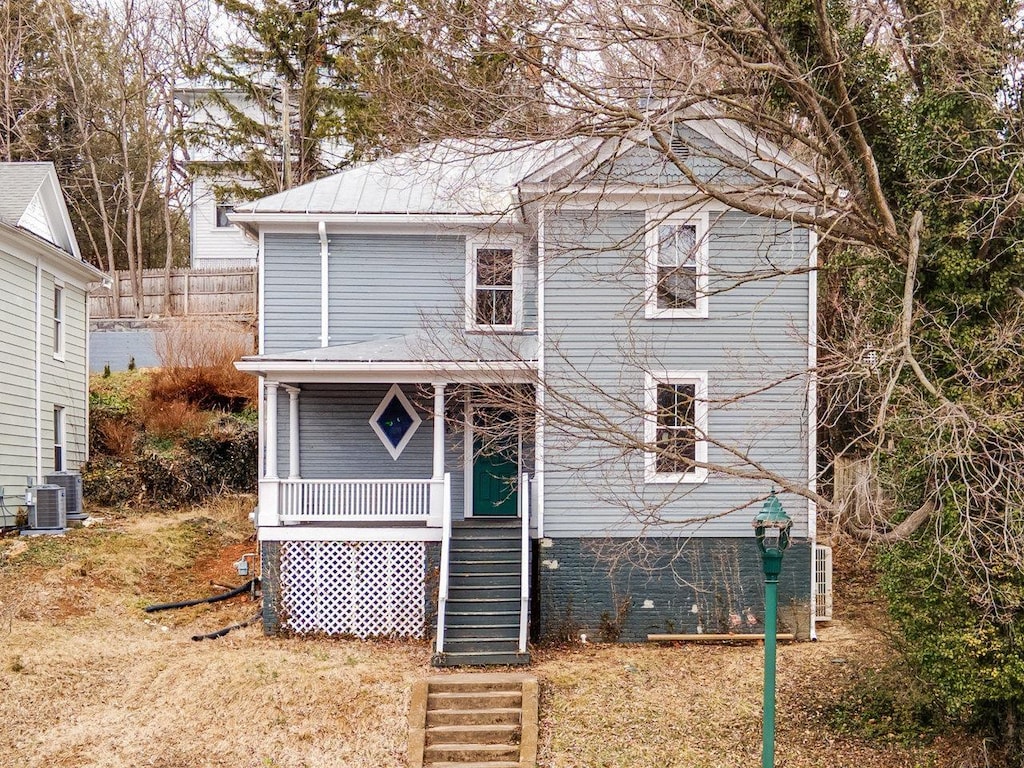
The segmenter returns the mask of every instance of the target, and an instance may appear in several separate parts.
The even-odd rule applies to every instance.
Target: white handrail
[[[527,648],[527,637],[529,590],[529,523],[530,501],[530,480],[529,475],[524,473],[521,479],[520,491],[521,537],[521,597],[519,643],[519,653],[525,653]]]
[[[438,623],[436,637],[436,650],[438,654],[443,653],[444,649],[446,604],[448,597],[449,567],[452,525],[451,502],[451,480],[450,473],[444,474],[443,494],[442,539],[439,587],[438,610]]]

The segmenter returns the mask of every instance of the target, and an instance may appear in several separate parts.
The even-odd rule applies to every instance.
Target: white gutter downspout
[[[808,286],[809,298],[808,323],[808,383],[807,398],[808,420],[808,488],[812,493],[816,492],[817,466],[816,456],[817,448],[816,430],[817,426],[817,383],[816,368],[817,324],[817,284],[818,238],[817,231],[808,229],[809,262]],[[816,623],[817,610],[816,527],[817,502],[808,499],[808,536],[811,547],[811,557],[810,640],[817,640]]]
[[[320,242],[321,272],[321,347],[327,347],[329,343],[329,276],[328,241],[325,221],[321,220],[318,224],[318,231]]]
[[[535,430],[536,436],[534,478],[533,485],[536,491],[536,527],[538,540],[544,538],[544,495],[545,419],[545,254],[545,210],[542,204],[538,211],[538,244],[537,293],[538,336],[536,405],[537,411]]]
[[[36,412],[35,425],[35,466],[36,483],[42,483],[42,397],[41,388],[42,366],[41,354],[42,300],[42,266],[40,260],[37,256],[36,263],[35,341],[35,408]]]

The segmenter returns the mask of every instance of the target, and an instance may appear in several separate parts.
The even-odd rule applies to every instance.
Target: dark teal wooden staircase
[[[517,518],[475,518],[452,523],[449,566],[449,586],[445,620],[444,651],[434,656],[433,665],[442,667],[461,666],[522,665],[529,663],[529,653],[519,653],[522,585],[522,522]]]

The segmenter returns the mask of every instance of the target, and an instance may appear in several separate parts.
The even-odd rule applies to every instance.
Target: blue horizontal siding
[[[809,284],[806,272],[780,274],[807,266],[807,232],[790,226],[733,212],[711,217],[709,247],[711,297],[708,318],[644,319],[644,213],[638,212],[562,211],[548,214],[545,273],[545,374],[555,415],[545,440],[545,527],[553,537],[659,535],[659,523],[685,526],[687,536],[749,536],[754,503],[770,489],[768,482],[713,473],[704,485],[645,484],[643,456],[636,443],[642,439],[645,370],[708,371],[710,434],[709,461],[738,470],[751,469],[729,451],[744,453],[773,471],[800,484],[807,480],[806,370]],[[789,495],[782,500],[797,522],[797,535],[807,535],[807,502]]]

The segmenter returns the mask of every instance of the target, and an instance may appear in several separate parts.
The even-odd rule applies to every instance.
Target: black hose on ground
[[[223,636],[229,633],[230,631],[248,626],[262,619],[262,612],[256,614],[252,617],[244,621],[231,625],[210,633],[192,636],[192,641],[201,641],[205,639],[215,639]]]
[[[188,607],[205,603],[212,603],[228,599],[241,594],[253,588],[257,579],[251,579],[243,585],[224,593],[205,598],[201,598],[187,601],[151,605],[144,608],[145,612],[149,613],[172,609]]]

